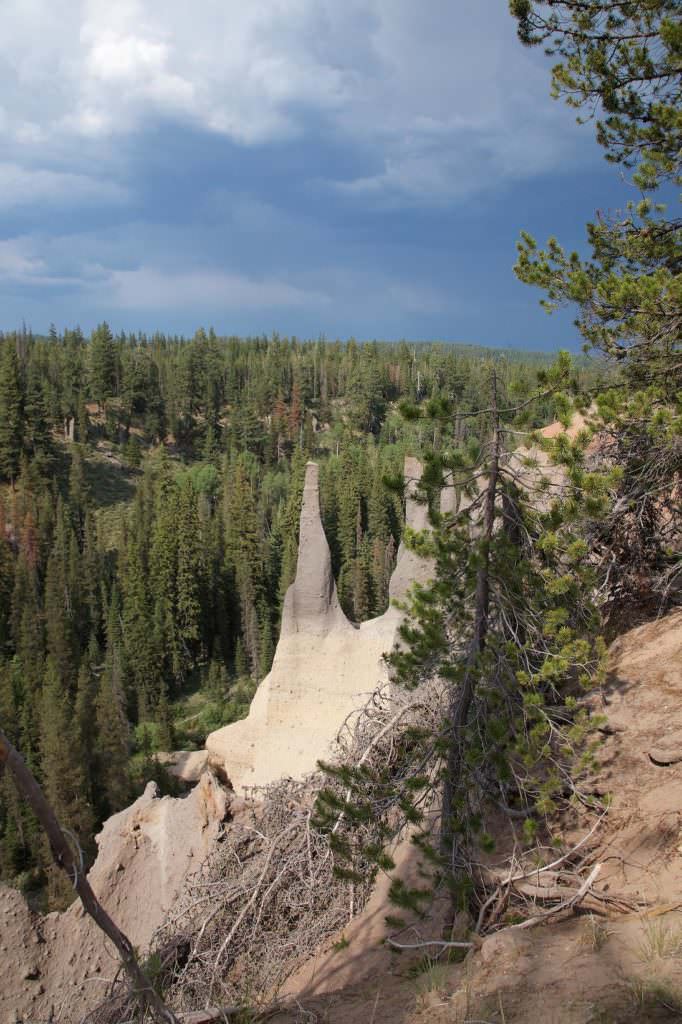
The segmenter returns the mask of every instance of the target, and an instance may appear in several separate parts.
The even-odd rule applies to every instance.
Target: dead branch
[[[433,736],[442,721],[445,695],[440,683],[420,688],[419,697],[399,688],[381,687],[369,696],[365,707],[348,717],[337,737],[332,763],[356,769],[364,805],[372,810],[360,821],[347,809],[358,795],[342,777],[336,779],[319,772],[299,781],[285,779],[251,793],[252,799],[239,819],[230,823],[208,861],[188,882],[173,916],[155,938],[154,949],[164,949],[177,933],[187,936],[186,951],[164,977],[164,990],[179,1012],[219,1002],[236,1005],[247,991],[250,1007],[268,1006],[286,977],[362,910],[372,890],[377,867],[365,859],[364,851],[371,842],[385,844],[386,836],[395,838],[405,824],[396,804],[412,778],[433,774],[432,792],[437,786],[438,759],[432,756],[432,742],[413,743],[415,728]],[[340,809],[323,825],[312,812],[321,789],[334,791]],[[350,850],[350,862],[337,854],[337,843]],[[386,786],[386,771],[391,772],[392,786]]]
[[[576,907],[588,893],[593,883],[599,875],[602,865],[599,863],[595,864],[587,878],[576,892],[568,899],[542,913],[517,924],[511,925],[502,930],[520,930],[532,927],[546,919],[562,911]]]
[[[84,910],[111,941],[119,954],[123,968],[128,977],[130,990],[139,1007],[143,1019],[148,1008],[155,1019],[163,1024],[179,1024],[177,1016],[163,1002],[138,964],[134,949],[129,939],[123,934],[104,909],[95,895],[82,868],[82,856],[77,858],[41,788],[19,753],[0,729],[0,765],[6,766],[12,774],[18,791],[31,807],[47,836],[54,862],[69,878],[82,903]]]

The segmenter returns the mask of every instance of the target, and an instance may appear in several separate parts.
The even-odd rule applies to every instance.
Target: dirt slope
[[[590,862],[602,864],[595,888],[639,908],[625,913],[570,913],[560,920],[523,930],[505,928],[490,936],[460,964],[432,964],[382,948],[380,917],[390,909],[376,898],[344,934],[350,945],[334,952],[332,945],[298,976],[297,1000],[316,1017],[284,1013],[275,1021],[314,1020],[328,1024],[451,1024],[622,1024],[641,1021],[682,1021],[682,610],[623,635],[611,647],[609,676],[602,692],[594,697],[594,707],[608,718],[598,773],[591,782],[595,792],[613,794],[609,814],[585,846]],[[565,838],[567,847],[576,843],[595,821],[587,815]]]
[[[173,906],[187,874],[197,869],[213,846],[229,811],[229,794],[213,776],[207,773],[189,795],[183,798],[159,797],[155,782],[130,807],[108,819],[97,839],[99,854],[89,876],[93,889],[120,927],[140,949],[146,947],[152,935]],[[117,968],[114,951],[77,901],[64,912],[41,916],[32,913],[21,893],[0,886],[0,1024],[46,1021],[76,1021],[97,1002]]]

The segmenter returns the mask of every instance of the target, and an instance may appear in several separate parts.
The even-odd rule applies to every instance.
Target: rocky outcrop
[[[393,605],[381,616],[358,625],[350,623],[339,604],[328,545],[320,516],[318,466],[312,462],[307,465],[300,523],[299,548],[296,577],[285,597],[280,636],[270,673],[259,686],[246,719],[221,728],[208,736],[206,743],[210,762],[240,792],[251,786],[261,786],[286,776],[299,778],[314,770],[319,759],[326,757],[343,720],[363,703],[377,685],[389,680],[384,656],[395,644],[403,614]],[[555,496],[565,479],[563,468],[553,464],[547,452],[535,446],[513,453],[509,462],[539,505]],[[414,581],[427,582],[433,567],[401,543],[389,588],[390,601],[403,600]],[[413,496],[423,468],[416,458],[405,459],[406,503],[406,525],[417,531],[428,528],[428,509]],[[441,495],[441,511],[452,512],[471,501],[448,486]],[[574,438],[586,421],[576,416],[567,434]],[[565,429],[557,423],[541,432],[552,438]]]
[[[358,625],[349,622],[339,604],[329,550],[320,515],[317,464],[307,464],[296,577],[285,598],[281,632],[271,672],[259,686],[246,719],[210,734],[206,752],[179,752],[169,757],[171,771],[189,784],[199,781],[189,794],[181,798],[160,797],[153,782],[131,807],[107,820],[98,839],[99,854],[89,877],[96,895],[137,948],[144,949],[173,906],[188,875],[198,869],[214,845],[225,819],[231,817],[230,795],[210,769],[204,771],[206,760],[239,791],[286,777],[300,777],[315,769],[318,759],[326,757],[343,721],[389,676],[383,655],[394,647],[403,613],[393,605],[381,616]],[[77,1020],[97,1002],[117,967],[100,933],[76,903],[63,914],[35,915],[18,892],[0,887],[0,1024],[49,1018],[54,1008],[55,1018]],[[389,590],[391,600],[403,600],[413,582],[427,582],[433,567],[401,544]],[[422,468],[416,458],[406,460],[406,525],[418,531],[428,526],[426,508],[413,497]],[[558,474],[543,451],[533,450],[516,456],[519,473]],[[440,500],[442,511],[454,511],[463,499],[448,487]],[[532,470],[525,464],[528,457],[537,464]]]
[[[402,615],[393,605],[380,617],[355,625],[348,620],[340,606],[332,571],[330,551],[322,525],[319,502],[318,466],[311,462],[307,465],[300,523],[299,548],[296,577],[285,598],[280,636],[271,671],[257,689],[247,718],[209,734],[206,744],[211,764],[225,774],[238,792],[250,786],[260,786],[285,776],[298,778],[315,769],[318,760],[325,757],[343,721],[389,676],[383,657],[394,645]],[[431,574],[431,566],[401,544],[389,589],[391,599],[403,599],[414,580],[425,582]],[[413,498],[415,486],[422,472],[419,461],[409,458],[404,462],[407,487],[406,524],[416,530],[427,527],[427,509]]]
[[[175,903],[188,874],[198,869],[215,843],[224,820],[229,816],[229,794],[212,773],[206,772],[192,792],[183,798],[159,797],[156,783],[149,783],[144,793],[128,808],[108,819],[97,839],[98,856],[88,878],[101,903],[137,948],[144,949]],[[67,911],[43,916],[32,913],[20,892],[0,887],[0,962],[3,968],[0,989],[0,1024],[13,1024],[17,1019],[47,1020],[53,1007],[56,1020],[78,1020],[104,994],[106,981],[116,972],[116,962],[102,934],[76,901]],[[60,1016],[59,1011],[68,1006],[68,1017]]]
[[[157,753],[156,758],[167,770],[170,774],[187,787],[191,786],[199,782],[208,764],[208,752],[204,750],[189,751],[181,750],[168,753],[162,752]]]

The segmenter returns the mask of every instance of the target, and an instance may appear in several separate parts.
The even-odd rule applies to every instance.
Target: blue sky
[[[2,0],[0,33],[0,328],[11,329],[25,320],[36,331],[79,324],[87,331],[105,317],[115,329],[192,333],[201,323],[225,334],[282,333],[308,337],[441,339],[536,348],[575,347],[576,335],[568,313],[550,319],[538,306],[539,295],[517,282],[512,272],[515,241],[522,226],[543,240],[553,232],[568,246],[582,246],[585,222],[596,209],[620,206],[628,195],[595,143],[592,128],[576,126],[573,113],[549,98],[549,60],[519,46],[505,0],[361,0],[162,0]]]

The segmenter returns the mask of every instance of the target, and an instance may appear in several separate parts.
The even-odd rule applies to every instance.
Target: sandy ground
[[[593,703],[608,719],[607,733],[599,756],[600,768],[591,782],[596,793],[613,795],[608,815],[590,840],[591,860],[602,865],[595,887],[640,906],[637,910],[599,915],[582,911],[526,930],[504,929],[491,935],[460,964],[447,964],[391,953],[382,945],[384,913],[390,910],[381,891],[344,934],[350,945],[336,952],[330,947],[293,979],[299,1006],[272,1019],[279,1024],[295,1021],[323,1024],[589,1024],[628,1024],[643,1021],[682,1021],[682,610],[625,634],[612,646],[608,681]],[[577,843],[595,819],[586,817],[565,836],[567,843]]]

